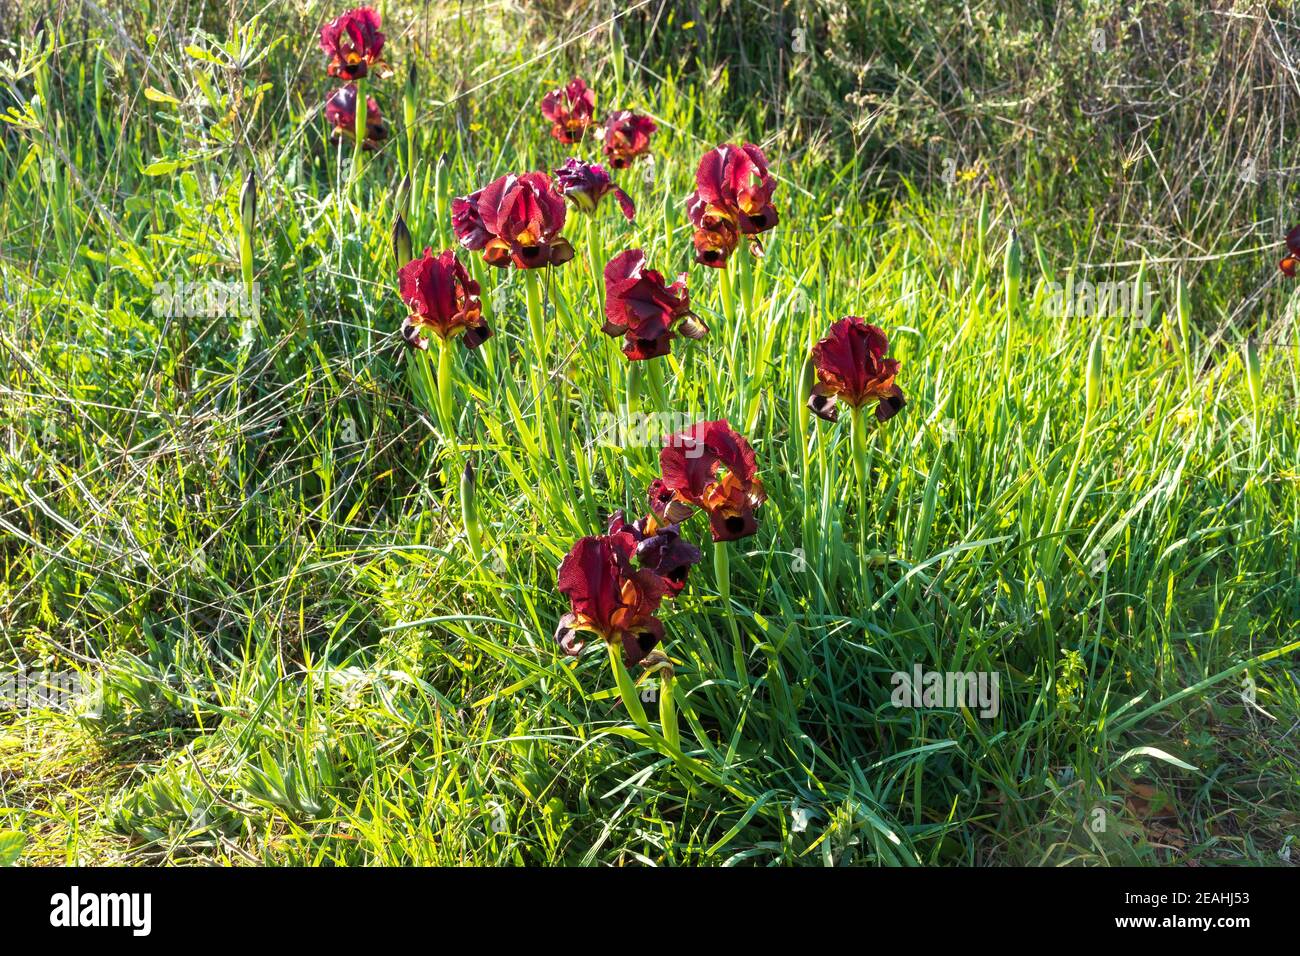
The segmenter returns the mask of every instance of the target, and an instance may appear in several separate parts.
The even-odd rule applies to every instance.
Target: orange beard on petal
[[[501,238],[492,238],[485,246],[483,250],[483,258],[489,265],[498,266],[505,266],[510,264],[512,256],[510,244]]]

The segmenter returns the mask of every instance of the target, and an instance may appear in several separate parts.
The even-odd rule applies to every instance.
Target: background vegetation
[[[315,32],[341,5],[85,1],[8,7],[0,34],[0,653],[6,667],[80,671],[103,684],[99,713],[0,713],[0,860],[25,862],[434,863],[1289,863],[1297,817],[1298,385],[1296,309],[1275,265],[1291,215],[1298,83],[1295,10],[1280,4],[707,2],[379,4],[397,77],[373,89],[395,131],[352,196],[320,107],[329,88]],[[598,426],[626,401],[626,370],[614,344],[598,333],[590,242],[605,256],[638,244],[663,272],[689,270],[693,303],[714,330],[704,345],[677,349],[665,373],[666,409],[699,418],[727,417],[753,441],[769,496],[758,535],[733,548],[731,606],[724,607],[708,559],[665,617],[689,751],[724,776],[721,787],[689,776],[630,732],[601,656],[574,664],[553,649],[556,563],[615,506],[639,507],[654,453],[615,441]],[[401,318],[388,239],[405,160],[400,77],[418,68],[411,229],[418,245],[448,246],[447,201],[506,172],[559,165],[536,103],[575,71],[597,88],[599,108],[640,107],[660,119],[653,168],[621,177],[640,208],[635,227],[606,209],[590,239],[573,216],[578,258],[549,278],[546,353],[530,349],[520,280],[477,268],[496,337],[461,365],[456,441],[441,433],[396,333]],[[703,150],[736,138],[760,143],[775,163],[781,216],[738,322],[724,322],[715,277],[692,265],[683,201]],[[844,427],[809,420],[801,402],[808,345],[849,312],[887,329],[911,405],[877,435],[867,512],[859,511]],[[238,194],[248,171],[258,181],[260,320],[155,316],[155,284],[239,279]],[[890,673],[913,666],[1001,674],[1000,714],[892,708]],[[1156,312],[1147,319],[1052,315],[1049,282],[1151,282]],[[460,525],[458,478],[466,456],[475,460],[488,557],[472,559]],[[548,372],[551,424],[570,439],[563,455],[539,456],[529,376]],[[1009,310],[1001,257],[1013,227],[1026,251],[1022,306]],[[1099,331],[1103,357],[1099,407],[1085,422],[1085,357]],[[1188,286],[1181,328],[1173,294],[1180,274]],[[1245,343],[1261,357],[1259,378],[1246,375]]]

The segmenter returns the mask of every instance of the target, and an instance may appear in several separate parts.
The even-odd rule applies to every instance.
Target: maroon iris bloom
[[[590,214],[594,212],[603,196],[612,192],[626,219],[630,221],[635,219],[635,206],[627,193],[612,182],[608,173],[601,165],[588,163],[571,156],[562,166],[554,171],[556,184],[564,196],[572,201],[578,211]]]
[[[1297,270],[1300,265],[1300,224],[1290,230],[1285,239],[1288,253],[1279,264],[1281,271],[1288,277],[1295,277]]]
[[[649,486],[647,493],[650,509],[660,521],[671,524],[677,524],[692,516],[695,510],[693,505],[679,499],[674,491],[668,487],[663,478],[656,478]]]
[[[583,139],[593,120],[595,101],[595,95],[581,78],[574,78],[566,85],[548,92],[542,100],[541,109],[544,117],[552,122],[551,135],[562,143],[573,144]]]
[[[856,316],[848,316],[834,323],[827,336],[813,346],[812,357],[817,379],[807,405],[818,416],[833,423],[838,417],[837,398],[856,409],[874,402],[876,418],[882,422],[894,416],[906,404],[902,392],[894,382],[899,366],[898,360],[885,357],[888,346],[887,337],[881,329]]]
[[[492,237],[483,224],[478,205],[483,190],[479,190],[466,197],[454,197],[451,204],[451,214],[453,233],[464,248],[471,251],[481,251]]]
[[[349,83],[335,92],[326,103],[325,111],[327,119],[334,127],[334,135],[355,142],[355,115],[358,93],[356,85]],[[376,100],[372,97],[366,97],[366,134],[362,149],[374,151],[389,135],[388,127],[382,117]]]
[[[700,562],[703,556],[697,547],[681,539],[678,524],[661,525],[653,514],[631,523],[626,522],[624,511],[619,510],[609,519],[608,534],[631,533],[637,542],[636,556],[641,567],[651,569],[663,579],[667,598],[675,597],[685,587],[690,567]]]
[[[713,541],[731,541],[754,534],[758,528],[754,511],[766,500],[763,486],[758,477],[754,452],[746,440],[732,429],[726,419],[700,423],[685,431],[667,438],[660,456],[662,483],[659,490],[672,492],[671,504],[693,505],[708,512]]]
[[[727,144],[713,149],[702,158],[696,173],[697,190],[688,198],[688,215],[695,229],[694,238],[698,263],[718,268],[723,268],[742,235],[750,236],[753,250],[761,254],[761,247],[754,237],[776,226],[779,217],[770,200],[776,184],[769,173],[767,161],[762,151],[752,144],[741,146]]]
[[[609,116],[606,121],[603,146],[603,151],[611,166],[617,170],[628,168],[639,156],[648,153],[651,135],[658,130],[653,119],[624,109]]]
[[[375,68],[384,76],[388,68],[379,58],[386,38],[380,30],[381,20],[379,14],[369,7],[351,10],[321,28],[320,47],[330,58],[327,69],[329,75],[350,81],[366,76],[371,68]]]
[[[576,657],[585,646],[578,632],[594,633],[607,642],[622,648],[625,662],[630,666],[642,660],[664,638],[663,625],[655,616],[666,590],[664,579],[648,567],[634,568],[631,561],[637,546],[636,536],[626,530],[609,535],[584,537],[575,544],[559,566],[558,590],[570,599],[571,610],[560,619],[555,636],[562,649]]]
[[[462,344],[469,349],[476,348],[492,334],[481,314],[478,283],[471,278],[452,250],[446,250],[435,256],[427,247],[421,258],[414,259],[399,270],[399,286],[401,297],[411,311],[402,327],[403,338],[410,347],[423,350],[428,349],[428,340],[420,334],[423,329],[444,339],[463,333]]]
[[[574,249],[559,232],[566,220],[566,205],[563,197],[545,173],[533,172],[521,175],[508,174],[469,196],[454,199],[451,210],[453,231],[462,245],[469,250],[483,250],[483,257],[488,264],[503,268],[513,264],[516,268],[527,269],[561,265],[574,257]]]
[[[680,274],[674,284],[668,286],[659,272],[645,268],[645,254],[640,248],[622,252],[607,264],[604,271],[606,294],[606,321],[601,330],[612,336],[624,336],[623,354],[630,360],[643,360],[669,354],[671,339],[679,333],[691,339],[702,339],[708,331],[704,323],[691,311],[685,273]]]

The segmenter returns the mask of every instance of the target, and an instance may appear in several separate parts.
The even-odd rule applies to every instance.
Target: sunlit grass
[[[774,130],[725,121],[726,79],[706,88],[643,72],[597,46],[575,61],[607,108],[640,107],[659,121],[653,161],[616,177],[639,208],[632,225],[607,200],[591,225],[572,212],[564,232],[579,254],[536,287],[467,253],[494,336],[476,351],[450,350],[452,402],[439,401],[439,354],[404,351],[390,234],[401,211],[417,250],[450,248],[449,201],[507,172],[554,169],[571,151],[548,137],[536,101],[570,69],[545,60],[458,96],[455,75],[422,59],[410,139],[398,79],[370,84],[396,133],[350,185],[352,149],[329,142],[317,106],[329,89],[310,37],[290,36],[227,100],[226,56],[252,63],[276,40],[270,29],[187,53],[165,36],[145,93],[116,77],[107,47],[61,40],[57,58],[33,52],[3,146],[0,458],[0,616],[6,664],[107,672],[103,713],[31,738],[29,720],[0,725],[0,829],[27,833],[25,858],[292,863],[884,863],[1274,861],[1297,814],[1295,623],[1299,609],[1295,323],[1273,310],[1214,334],[1245,293],[1204,270],[1178,316],[1172,265],[1083,272],[1080,262],[1026,254],[1019,294],[1006,289],[1007,198],[982,178],[863,210],[855,198],[863,168],[772,153],[781,218],[761,260],[737,253],[733,308],[725,309],[717,272],[694,265],[684,204],[700,154],[721,141],[769,142]],[[665,613],[682,750],[632,724],[601,648],[575,662],[554,647],[557,563],[619,507],[640,515],[658,454],[603,426],[659,412],[687,423],[724,417],[754,445],[767,495],[757,535],[729,546],[724,592],[703,517],[686,525],[706,557]],[[861,497],[847,416],[832,426],[806,412],[808,350],[837,317],[856,313],[887,330],[909,407],[866,437]],[[692,304],[712,331],[637,374],[601,329],[599,267],[634,246],[665,275],[688,271]],[[241,280],[240,190],[251,171],[259,191],[250,265],[261,295],[255,316],[168,318],[152,311],[155,284]],[[999,674],[999,713],[892,707],[891,674],[913,668]],[[1147,319],[1054,315],[1048,281],[1150,281],[1158,312]],[[471,88],[532,56],[522,45],[488,56],[486,33]],[[479,540],[466,536],[462,475],[471,462]],[[413,49],[390,19],[391,59],[402,78]],[[1259,387],[1248,383],[1241,342],[1259,339]],[[1019,223],[1025,250],[1050,209]],[[91,772],[66,774],[74,740]]]

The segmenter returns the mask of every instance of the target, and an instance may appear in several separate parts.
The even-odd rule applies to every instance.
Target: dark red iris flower
[[[566,203],[549,176],[539,171],[521,175],[508,174],[469,196],[454,198],[451,209],[453,232],[464,248],[483,251],[484,259],[488,264],[503,268],[512,264],[521,269],[539,268],[548,265],[560,265],[573,259],[574,249],[560,233],[566,219]]]
[[[855,409],[876,402],[875,415],[881,423],[894,416],[906,404],[902,392],[894,382],[899,366],[898,360],[885,357],[888,346],[887,337],[881,329],[856,316],[847,316],[834,323],[827,336],[813,346],[812,357],[817,379],[808,402],[809,408],[820,417],[833,422],[838,418],[837,398]]]
[[[428,339],[421,335],[422,329],[445,339],[463,332],[462,345],[471,349],[480,346],[492,333],[482,316],[478,283],[472,279],[453,251],[444,251],[435,256],[427,247],[422,256],[409,262],[398,271],[401,298],[411,311],[402,326],[403,338],[409,346],[423,350],[428,348]]]
[[[611,166],[618,171],[627,168],[639,157],[648,153],[651,135],[657,131],[657,125],[650,117],[623,110],[614,113],[607,118],[604,131],[603,151]]]
[[[685,273],[680,274],[670,287],[659,272],[645,268],[645,254],[640,248],[622,252],[609,262],[604,269],[606,296],[606,321],[601,330],[612,336],[624,336],[623,354],[630,360],[645,360],[670,353],[672,339],[678,334],[698,340],[707,334],[707,326],[691,311]]]
[[[657,491],[673,493],[668,506],[683,504],[700,508],[708,513],[713,541],[731,541],[754,534],[757,530],[755,511],[765,500],[766,495],[757,474],[755,455],[749,443],[732,429],[726,420],[701,422],[680,433],[668,437],[660,454],[661,482]],[[652,501],[657,486],[651,485]]]
[[[478,205],[483,190],[479,190],[467,196],[453,198],[451,205],[451,216],[453,233],[464,248],[471,251],[481,251],[492,237],[483,224]]]
[[[614,184],[604,166],[588,163],[571,156],[562,166],[554,171],[556,184],[564,196],[572,201],[578,211],[590,214],[595,211],[601,199],[607,194],[612,194],[619,205],[626,219],[630,221],[635,220],[635,206],[626,192]]]
[[[380,30],[381,22],[379,14],[370,7],[352,9],[320,29],[320,47],[329,57],[327,74],[350,81],[366,76],[371,68],[376,68],[382,73],[388,69],[379,58],[386,38]]]
[[[542,99],[541,110],[545,118],[552,122],[551,135],[562,143],[571,144],[581,141],[594,120],[595,94],[582,79],[574,77],[567,85],[550,91]]]
[[[1285,239],[1288,253],[1279,263],[1281,271],[1288,277],[1295,277],[1297,270],[1300,266],[1300,224],[1290,230]]]
[[[760,149],[752,144],[739,145],[725,144],[710,151],[701,159],[696,176],[696,190],[688,199],[688,214],[694,228],[694,242],[697,252],[697,262],[722,269],[738,244],[740,235],[750,236],[755,253],[762,251],[755,236],[771,229],[777,224],[779,217],[771,202],[776,183],[770,174],[766,158]]]
[[[584,537],[576,543],[560,564],[558,590],[570,599],[570,611],[560,619],[555,635],[557,641],[567,654],[577,656],[585,646],[579,632],[594,633],[607,642],[622,648],[625,662],[630,666],[642,660],[664,638],[663,626],[655,615],[666,592],[665,580],[649,567],[634,568],[631,560],[637,549],[637,537],[627,530],[606,535]]]
[[[326,103],[325,111],[327,119],[334,127],[334,135],[355,142],[355,114],[358,92],[355,84],[349,83],[336,91]],[[363,145],[364,149],[373,151],[389,136],[388,126],[383,119],[378,105],[374,97],[366,97],[366,135]]]
[[[662,478],[656,478],[651,483],[647,491],[647,496],[651,511],[660,521],[671,524],[678,524],[690,517],[696,510],[692,504],[679,500],[675,492],[667,486]]]
[[[623,511],[619,510],[610,518],[607,530],[609,534],[630,533],[637,540],[636,557],[641,567],[651,569],[663,579],[666,597],[674,597],[685,587],[690,568],[701,561],[702,555],[699,548],[681,539],[678,524],[660,524],[655,515],[648,515],[631,523],[627,522]]]

